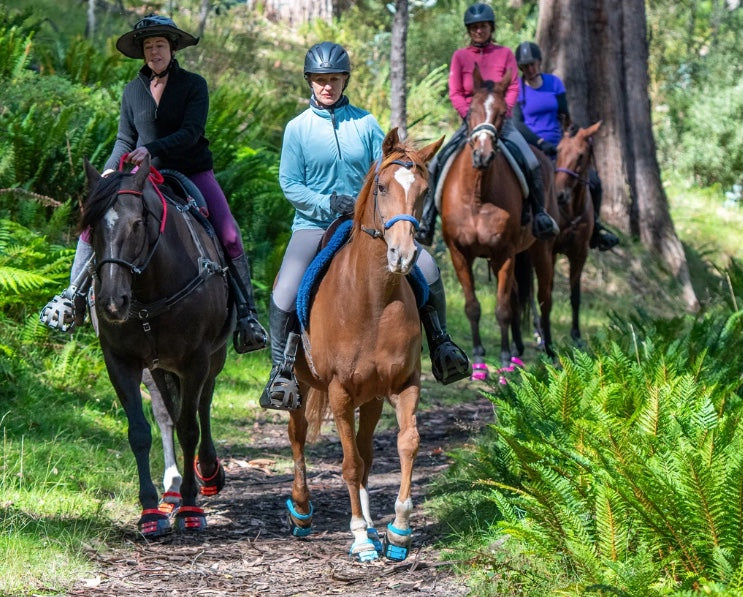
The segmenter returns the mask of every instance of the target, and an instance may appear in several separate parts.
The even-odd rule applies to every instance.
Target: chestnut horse
[[[421,326],[414,292],[405,277],[415,265],[417,250],[414,238],[428,177],[427,164],[442,144],[443,138],[418,151],[399,141],[396,127],[385,136],[382,156],[371,168],[356,203],[349,242],[335,255],[317,289],[302,338],[303,352],[297,359],[295,369],[303,399],[300,408],[291,412],[288,430],[294,461],[294,480],[288,506],[293,536],[307,536],[311,531],[312,511],[303,449],[308,435],[316,435],[327,411],[331,410],[343,450],[342,475],[347,485],[351,507],[350,528],[354,538],[349,554],[360,562],[376,559],[382,553],[389,559],[399,561],[407,557],[411,538],[410,517],[412,509],[411,488],[413,468],[419,445],[416,416],[420,392],[421,360]],[[385,396],[394,407],[399,428],[397,441],[401,478],[394,519],[387,527],[384,547],[381,543],[370,514],[368,484],[373,457],[373,434],[382,411]],[[353,420],[358,409],[358,430]]]
[[[558,206],[558,214],[554,216],[560,228],[559,237],[548,243],[537,243],[529,250],[539,281],[538,299],[540,310],[537,331],[542,346],[549,357],[555,359],[550,319],[552,306],[552,295],[555,264],[558,254],[566,255],[569,265],[569,283],[572,318],[570,336],[578,344],[581,340],[579,317],[581,297],[581,277],[587,259],[594,222],[594,211],[588,184],[588,174],[592,161],[592,137],[602,125],[600,121],[591,126],[572,133],[566,131],[558,147],[554,184]]]
[[[143,510],[137,527],[144,536],[158,536],[170,531],[170,516],[158,509],[158,494],[150,474],[151,430],[143,411],[140,385],[145,367],[150,370],[175,425],[185,464],[181,487],[182,503],[175,514],[176,527],[182,530],[201,530],[207,525],[203,510],[195,505],[198,490],[210,496],[224,485],[224,471],[217,457],[210,430],[210,409],[216,377],[224,365],[228,341],[235,323],[220,243],[183,205],[164,195],[156,185],[163,180],[146,159],[136,173],[115,172],[104,178],[86,161],[90,194],[84,206],[82,226],[91,228],[95,262],[95,306],[99,337],[108,375],[127,416],[129,441],[136,460],[139,477],[139,497]]]
[[[473,369],[481,380],[488,375],[484,361],[485,349],[482,343],[479,326],[481,308],[475,292],[473,265],[476,258],[485,258],[497,280],[496,317],[500,332],[500,359],[503,367],[511,367],[514,358],[523,354],[524,346],[520,326],[520,309],[514,275],[517,254],[527,249],[535,242],[530,219],[523,221],[524,201],[522,187],[513,168],[497,146],[506,113],[505,92],[511,80],[510,69],[499,83],[483,80],[476,65],[473,74],[473,95],[466,121],[469,140],[455,158],[443,181],[441,201],[442,234],[465,297],[465,312],[470,324],[473,343]],[[554,197],[551,193],[552,167],[547,157],[536,151],[541,163],[548,211],[554,210]],[[509,329],[513,336],[513,349],[509,341]]]

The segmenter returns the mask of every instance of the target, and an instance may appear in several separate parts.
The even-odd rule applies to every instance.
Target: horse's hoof
[[[203,509],[195,506],[181,506],[175,516],[176,527],[178,531],[202,531],[207,527],[206,518]]]
[[[387,559],[394,561],[404,561],[408,556],[412,539],[412,529],[399,529],[395,527],[390,523],[387,527],[387,532],[385,537],[384,550],[384,554]]]
[[[313,508],[311,502],[309,503],[310,511],[308,514],[302,514],[297,512],[291,499],[290,498],[286,500],[286,505],[289,512],[289,523],[291,535],[298,537],[305,537],[311,534],[312,531],[311,524],[313,513]]]
[[[175,514],[182,504],[182,497],[180,493],[176,492],[165,492],[158,505],[158,511],[164,514],[171,516]]]
[[[194,469],[197,483],[201,494],[207,496],[213,496],[219,493],[225,484],[225,471],[217,457],[217,469],[211,477],[206,478],[202,476],[200,470],[198,456],[194,462]]]
[[[489,374],[487,365],[484,363],[473,363],[472,368],[471,381],[483,381],[487,380]]]
[[[358,562],[367,562],[376,560],[379,558],[379,554],[371,540],[368,539],[353,543],[349,551],[349,555]]]
[[[383,546],[378,533],[374,527],[367,527],[367,536],[374,546],[377,552],[380,554],[383,552]]]
[[[161,512],[157,509],[146,509],[142,511],[140,519],[137,524],[139,532],[144,536],[148,538],[154,538],[162,536],[170,532],[171,528],[169,517]]]

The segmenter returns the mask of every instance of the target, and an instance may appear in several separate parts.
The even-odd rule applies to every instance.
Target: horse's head
[[[158,229],[162,229],[163,219],[159,212],[155,213],[147,206],[146,193],[155,194],[154,186],[147,182],[151,167],[147,158],[134,174],[115,172],[104,178],[86,161],[85,165],[89,189],[89,196],[84,207],[82,225],[91,228],[97,275],[96,300],[105,319],[112,323],[123,323],[128,317],[131,304],[133,277],[143,271],[149,263],[157,245]]]
[[[473,94],[466,119],[468,129],[469,143],[472,149],[473,168],[484,169],[494,160],[497,149],[497,140],[507,113],[507,105],[505,101],[505,93],[511,80],[512,75],[511,70],[507,70],[502,80],[497,83],[482,79],[478,66],[476,64],[473,73]]]
[[[567,205],[580,185],[586,186],[588,182],[588,173],[591,162],[592,152],[592,135],[596,133],[603,122],[599,121],[589,127],[580,129],[575,133],[566,132],[559,144],[555,170],[555,188],[560,205]]]
[[[396,126],[385,137],[382,148],[382,156],[372,166],[356,205],[354,227],[376,238],[382,238],[387,245],[387,257],[389,272],[407,274],[415,263],[417,248],[413,238],[419,226],[418,218],[422,208],[422,199],[428,187],[428,174],[427,165],[443,143],[443,137],[419,150],[400,142]]]

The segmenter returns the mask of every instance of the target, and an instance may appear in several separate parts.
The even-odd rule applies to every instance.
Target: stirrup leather
[[[444,334],[436,339],[436,346],[431,354],[432,370],[434,376],[441,384],[446,385],[465,378],[470,375],[470,365],[469,360],[465,352],[453,342],[448,334]]]

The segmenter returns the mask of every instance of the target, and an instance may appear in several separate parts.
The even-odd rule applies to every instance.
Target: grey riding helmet
[[[532,42],[521,42],[516,49],[516,55],[518,66],[521,67],[542,60],[541,50],[537,44]]]
[[[309,74],[321,74],[344,73],[349,75],[344,85],[344,91],[350,79],[351,68],[349,55],[341,45],[331,42],[326,41],[313,45],[306,53],[304,65],[304,75],[309,84]]]
[[[467,8],[464,14],[464,24],[466,27],[475,23],[486,22],[490,22],[494,30],[495,28],[495,15],[491,6],[483,3],[476,3]]]

